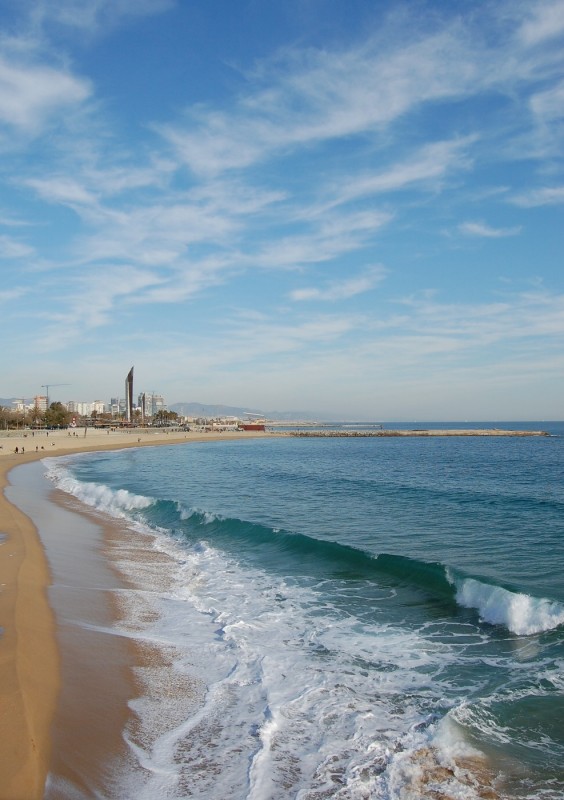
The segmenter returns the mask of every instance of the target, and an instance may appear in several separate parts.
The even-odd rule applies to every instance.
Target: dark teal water
[[[145,778],[136,793],[142,796],[221,798],[402,798],[433,797],[480,797],[480,781],[505,798],[561,798],[564,794],[564,424],[540,423],[529,427],[551,430],[555,436],[536,438],[267,439],[126,450],[50,461],[51,476],[61,487],[102,512],[120,518],[140,545],[167,552],[172,559],[161,593],[152,582],[151,601],[160,615],[145,634],[179,648],[175,670],[196,674],[209,685],[205,703],[192,718],[174,722],[165,737],[161,732],[141,756]],[[143,569],[124,557],[122,568],[142,587]],[[185,774],[192,775],[192,789],[178,789]]]

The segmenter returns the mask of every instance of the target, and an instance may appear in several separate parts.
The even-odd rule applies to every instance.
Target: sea
[[[116,631],[166,650],[171,691],[162,692],[162,671],[143,673],[145,691],[130,701],[133,721],[122,731],[131,757],[116,782],[115,796],[139,800],[194,798],[201,800],[393,800],[501,798],[505,800],[562,800],[564,791],[564,422],[456,423],[384,426],[451,428],[492,427],[548,431],[547,437],[299,438],[280,436],[150,447],[49,458],[42,463],[52,484],[101,516],[119,522],[126,544],[111,551],[116,567],[128,578]]]

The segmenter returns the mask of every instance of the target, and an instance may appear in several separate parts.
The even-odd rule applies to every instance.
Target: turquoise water
[[[486,785],[502,798],[561,798],[564,794],[564,487],[564,424],[540,423],[527,427],[550,430],[555,436],[538,438],[265,439],[124,450],[47,460],[50,476],[60,487],[101,512],[121,519],[132,544],[168,554],[161,588],[153,570],[148,598],[159,618],[148,621],[143,636],[175,649],[173,671],[194,676],[205,685],[202,702],[179,719],[172,701],[169,726],[163,724],[166,707],[160,707],[158,725],[153,706],[141,698],[134,709],[153,736],[131,746],[141,769],[123,776],[125,796],[221,798],[370,798],[483,798]],[[142,589],[147,579],[138,560],[124,554],[118,565]]]

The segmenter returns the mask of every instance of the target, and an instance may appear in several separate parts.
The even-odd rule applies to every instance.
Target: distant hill
[[[220,404],[216,405],[193,402],[181,402],[169,405],[169,410],[173,411],[182,416],[196,417],[197,416],[213,418],[214,417],[233,416],[242,419],[249,415],[265,416],[268,420],[276,420],[280,421],[289,420],[316,420],[320,418],[314,415],[310,412],[304,411],[264,411],[259,409],[246,407],[236,407]]]

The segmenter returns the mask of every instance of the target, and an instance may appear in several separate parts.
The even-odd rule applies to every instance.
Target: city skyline
[[[113,396],[106,402],[100,399],[88,400],[49,398],[45,395],[36,395],[29,398],[20,397],[6,398],[0,398],[0,405],[7,407],[15,406],[17,410],[37,408],[44,411],[52,403],[60,403],[72,411],[78,411],[77,406],[93,406],[98,412],[110,411],[119,409],[125,413],[127,408],[127,397]],[[133,402],[133,409],[140,409],[145,399],[148,409],[154,409],[167,408],[163,395],[156,392],[138,392],[137,403]]]
[[[171,404],[194,401],[271,410],[305,410],[326,418],[412,420],[562,419],[564,388],[564,272],[561,265],[564,192],[564,0],[541,0],[533,5],[506,1],[444,4],[437,1],[367,4],[357,0],[288,0],[287,4],[164,0],[95,0],[86,7],[77,0],[7,0],[0,37],[0,145],[2,160],[0,215],[0,328],[5,341],[0,395],[34,397],[49,379],[55,401],[64,383],[74,397],[116,397],[130,364],[135,364],[136,384],[158,388]]]

